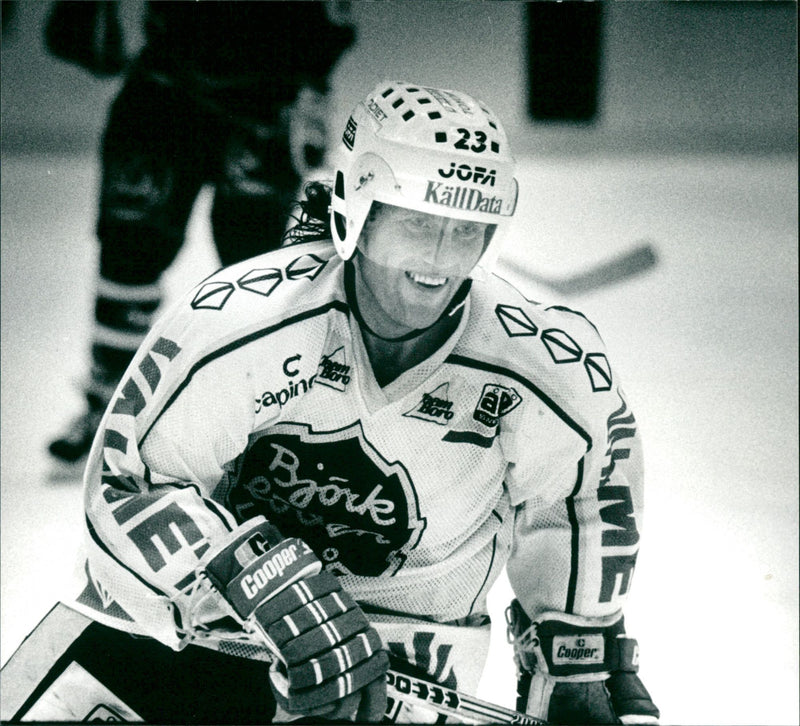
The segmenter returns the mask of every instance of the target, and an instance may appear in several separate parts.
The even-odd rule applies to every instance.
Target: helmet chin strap
[[[461,284],[448,305],[437,319],[430,325],[423,328],[414,329],[402,335],[394,337],[383,336],[376,332],[366,321],[360,309],[355,291],[355,272],[354,257],[345,263],[345,289],[349,305],[360,326],[373,337],[389,343],[398,343],[412,340],[421,336],[448,319],[458,320],[471,286],[472,280],[468,278]]]

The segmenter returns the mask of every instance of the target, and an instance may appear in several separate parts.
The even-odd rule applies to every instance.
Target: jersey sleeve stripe
[[[567,595],[565,606],[565,613],[573,613],[574,611],[580,557],[579,556],[580,537],[579,524],[575,507],[575,499],[582,486],[584,474],[584,457],[578,462],[578,469],[575,487],[565,501],[571,533],[570,573],[568,582]]]

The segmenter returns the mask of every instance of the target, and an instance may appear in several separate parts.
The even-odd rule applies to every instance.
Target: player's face
[[[440,317],[464,279],[469,276],[485,249],[491,234],[486,224],[444,217],[381,204],[379,209],[370,215],[359,242],[361,279],[379,306],[381,311],[396,328],[405,332],[430,326]]]

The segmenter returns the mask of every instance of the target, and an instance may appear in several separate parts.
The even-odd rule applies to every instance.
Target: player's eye
[[[416,234],[421,234],[430,231],[433,227],[433,223],[427,215],[416,215],[407,217],[403,221],[403,225],[410,231]]]
[[[483,225],[472,222],[465,222],[457,225],[454,230],[454,235],[459,239],[469,241],[475,239],[481,238],[483,233]]]

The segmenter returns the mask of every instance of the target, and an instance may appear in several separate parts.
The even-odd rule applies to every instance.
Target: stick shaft
[[[390,694],[407,703],[416,702],[443,714],[452,715],[464,720],[479,724],[501,723],[516,724],[540,724],[544,722],[534,717],[484,701],[460,692],[430,682],[420,678],[403,674],[390,670],[387,675],[387,683]]]
[[[599,262],[586,270],[564,277],[554,277],[540,274],[524,268],[514,262],[504,261],[503,265],[518,277],[543,285],[565,295],[573,295],[612,285],[629,279],[653,267],[657,261],[657,255],[654,246],[644,240],[631,249],[607,260]]]

